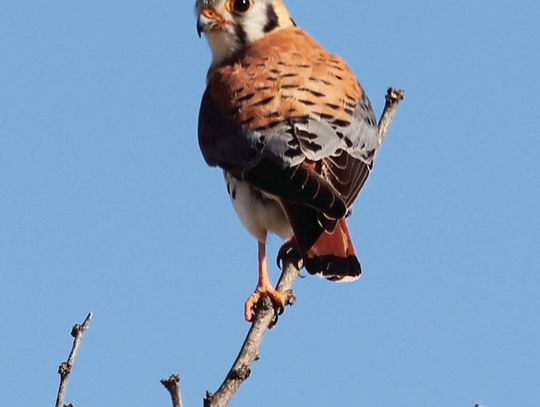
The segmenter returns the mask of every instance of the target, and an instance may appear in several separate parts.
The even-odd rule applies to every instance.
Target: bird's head
[[[208,40],[212,53],[213,58],[212,65],[216,65],[251,43],[278,29],[289,27],[295,24],[281,0],[196,0],[197,30],[199,37],[203,32]]]

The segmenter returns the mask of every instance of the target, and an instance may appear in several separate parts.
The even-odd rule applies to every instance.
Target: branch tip
[[[178,385],[180,381],[180,377],[179,374],[175,373],[176,374],[172,374],[170,377],[162,379],[160,381],[163,386],[167,388],[171,386]]]
[[[176,373],[159,381],[166,388],[170,395],[173,407],[182,407],[182,403],[180,389],[179,385],[180,377],[178,373]]]
[[[67,360],[59,365],[58,372],[60,376],[60,382],[55,407],[68,407],[73,405],[71,404],[65,405],[64,402],[65,395],[70,374],[72,370],[78,351],[82,337],[92,320],[93,314],[90,312],[82,324],[76,324],[71,331],[71,336],[74,338],[71,350]]]
[[[404,99],[405,95],[405,91],[400,89],[390,87],[387,91],[387,94],[385,98],[387,102],[391,103],[395,103],[399,102]]]

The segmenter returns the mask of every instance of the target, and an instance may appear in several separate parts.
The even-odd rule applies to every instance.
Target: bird
[[[245,228],[256,238],[258,245],[258,284],[243,306],[246,321],[253,321],[258,302],[264,297],[269,297],[275,308],[282,311],[286,299],[273,287],[268,274],[266,244],[268,233],[276,234],[285,241],[279,252],[278,261],[290,250],[297,250],[308,273],[336,282],[349,282],[359,279],[362,271],[345,219],[352,213],[351,208],[370,172],[379,144],[377,123],[370,101],[351,69],[343,59],[327,51],[314,39],[297,25],[282,0],[196,0],[197,33],[206,37],[212,56],[198,118],[198,142],[207,165],[222,168],[232,204]]]

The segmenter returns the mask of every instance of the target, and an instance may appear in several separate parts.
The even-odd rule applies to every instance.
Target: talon
[[[285,242],[281,247],[278,252],[278,254],[276,260],[277,265],[279,269],[282,269],[284,264],[284,259],[287,254],[293,249],[296,248],[296,241],[294,237],[292,237],[292,238]]]
[[[276,325],[279,319],[279,315],[276,313],[275,313],[272,320],[269,324],[268,328],[271,329]]]
[[[271,301],[276,312],[280,315],[284,312],[284,308],[286,304],[286,301],[283,295],[276,290],[270,286],[265,286],[261,287],[257,287],[254,293],[252,293],[245,303],[244,308],[244,316],[247,321],[252,322],[254,316],[255,310],[258,304],[264,297],[268,297]]]
[[[276,259],[276,264],[281,271],[283,266],[284,260],[283,258],[286,253],[282,253],[283,247],[283,245],[279,250]]]
[[[277,316],[282,314],[289,298],[286,296],[278,292],[272,285],[268,276],[265,249],[265,242],[258,242],[259,277],[256,289],[247,300],[244,305],[244,316],[247,321],[253,321],[254,316],[259,303],[264,297],[268,297],[272,303],[275,311],[274,317],[269,326],[271,329],[277,322]],[[281,248],[286,252],[296,244],[289,241]]]

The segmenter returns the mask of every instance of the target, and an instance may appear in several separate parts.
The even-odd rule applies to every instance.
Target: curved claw
[[[274,304],[274,314],[273,318],[268,327],[270,329],[272,329],[278,323],[279,317],[280,316],[284,313],[285,309],[285,307],[283,306],[277,306],[277,308]]]
[[[268,328],[271,329],[275,326],[277,325],[279,319],[279,315],[281,314],[274,313],[273,319],[272,320],[269,324]]]
[[[281,271],[283,266],[284,261],[283,256],[280,249],[276,258],[276,262],[277,266]]]
[[[276,312],[276,315],[281,315],[284,311],[286,303],[285,297],[275,289],[270,287],[271,288],[257,288],[255,292],[251,294],[251,295],[245,303],[244,308],[244,316],[247,321],[252,322],[256,308],[259,303],[264,297],[268,297],[271,301]],[[275,325],[274,322],[271,326]]]
[[[284,306],[280,306],[275,308],[276,315],[282,315],[284,313],[285,309],[285,307]]]
[[[292,238],[285,242],[281,247],[278,252],[278,254],[276,258],[276,263],[279,269],[281,270],[283,269],[284,261],[285,256],[291,252],[291,250],[295,249],[296,247],[296,241],[294,237],[292,237]]]
[[[294,295],[290,294],[289,294],[284,305],[278,305],[277,307],[275,303],[274,306],[274,314],[273,318],[268,327],[270,329],[277,325],[280,316],[284,313],[285,309],[285,305],[293,305],[295,300],[295,299]]]

